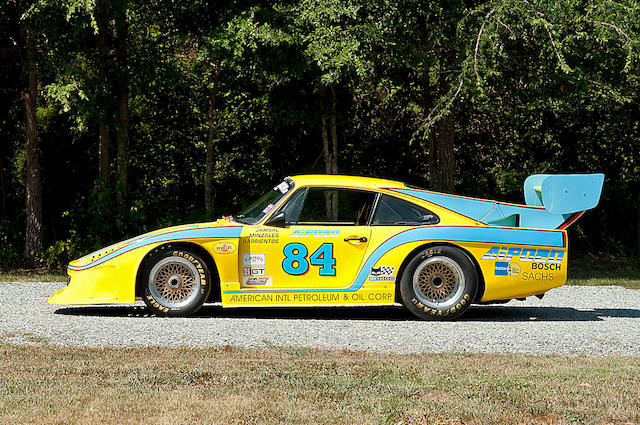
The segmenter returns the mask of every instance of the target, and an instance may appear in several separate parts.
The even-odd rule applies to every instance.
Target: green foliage
[[[52,245],[48,247],[41,253],[40,260],[41,264],[48,270],[64,270],[69,262],[85,253],[79,246],[79,240],[72,236],[72,237],[65,240],[58,240]]]
[[[638,204],[640,197],[640,126],[639,91],[640,7],[634,0],[550,0],[418,1],[306,0],[266,2],[195,1],[105,2],[108,30],[103,58],[99,50],[98,2],[82,0],[37,1],[25,9],[13,2],[0,10],[2,29],[11,40],[19,23],[26,24],[38,42],[39,109],[46,249],[42,257],[47,267],[61,267],[71,257],[130,236],[168,225],[204,220],[205,163],[211,93],[216,90],[213,114],[215,214],[232,214],[285,175],[323,171],[320,122],[321,88],[335,88],[341,173],[393,178],[422,186],[430,186],[430,144],[439,134],[438,121],[450,113],[455,119],[455,186],[458,193],[522,202],[521,183],[530,174],[541,172],[603,172],[607,175],[601,205],[583,218],[572,232],[572,249],[632,256],[637,248]],[[0,77],[0,154],[6,207],[0,215],[0,266],[19,265],[23,240],[24,154],[21,138],[23,115],[19,89],[20,61],[18,56],[2,57]],[[115,169],[118,97],[113,94],[125,83],[129,91],[129,188],[126,206],[115,204],[116,175],[111,173],[111,187],[98,180],[98,118],[105,123],[110,140],[111,168]],[[118,58],[114,17],[123,12],[129,23],[125,62]]]
[[[13,230],[19,227],[17,220],[14,223],[7,220],[0,220],[0,270],[3,270],[14,265],[19,263],[22,252],[21,249],[24,243],[24,239],[22,238],[20,233]]]

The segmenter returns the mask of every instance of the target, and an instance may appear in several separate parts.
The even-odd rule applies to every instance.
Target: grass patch
[[[399,355],[356,352],[274,348],[266,350],[251,350],[228,347],[207,349],[125,348],[94,349],[51,346],[15,346],[0,343],[0,423],[45,424],[77,423],[82,424],[174,424],[178,423],[203,424],[384,424],[603,423],[640,423],[640,359],[509,355],[442,354]]]
[[[66,282],[68,276],[64,273],[58,272],[48,272],[39,270],[35,271],[31,270],[15,270],[17,271],[0,272],[0,282]]]
[[[636,259],[624,258],[609,258],[605,257],[599,258],[589,256],[579,257],[573,257],[569,256],[568,279],[567,284],[571,285],[594,286],[611,286],[609,285],[621,286],[630,289],[640,289],[640,268]]]

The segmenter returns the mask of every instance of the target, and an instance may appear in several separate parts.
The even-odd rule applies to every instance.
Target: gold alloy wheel
[[[423,295],[428,298],[434,300],[440,300],[444,299],[451,294],[455,287],[456,283],[456,277],[454,271],[449,265],[439,262],[435,262],[423,267],[418,276],[418,286]]]
[[[192,292],[194,285],[194,278],[189,269],[182,264],[172,263],[168,263],[159,269],[155,277],[155,285],[159,295],[164,299],[173,303],[178,303],[187,299]]]
[[[182,257],[172,256],[163,259],[156,263],[150,272],[148,285],[149,291],[156,301],[166,308],[178,308],[183,307],[191,303],[197,297],[201,287],[201,280],[200,275],[196,267],[188,260]]]
[[[464,273],[460,265],[454,260],[446,256],[436,256],[425,259],[417,266],[413,274],[413,290],[417,299],[427,306],[438,308],[445,308],[455,304],[463,293],[465,289],[465,278]]]

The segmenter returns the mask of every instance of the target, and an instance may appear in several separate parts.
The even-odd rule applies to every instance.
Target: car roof
[[[338,186],[364,188],[368,188],[372,189],[393,187],[394,188],[403,188],[407,186],[404,183],[392,180],[367,177],[340,175],[298,175],[290,177],[295,181],[297,186],[321,186],[325,185],[330,186]]]

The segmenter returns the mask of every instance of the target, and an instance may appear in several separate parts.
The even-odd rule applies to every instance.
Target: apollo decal
[[[291,237],[339,237],[340,231],[338,230],[326,230],[311,229],[307,230],[296,230],[291,233]]]
[[[533,263],[531,267],[535,269],[554,270],[560,270],[560,265],[564,257],[565,251],[559,250],[540,249],[532,248],[509,248],[505,247],[493,246],[480,258],[484,260],[499,261],[504,263],[508,263],[512,261],[518,261],[524,263]],[[541,266],[543,264],[547,266]]]

